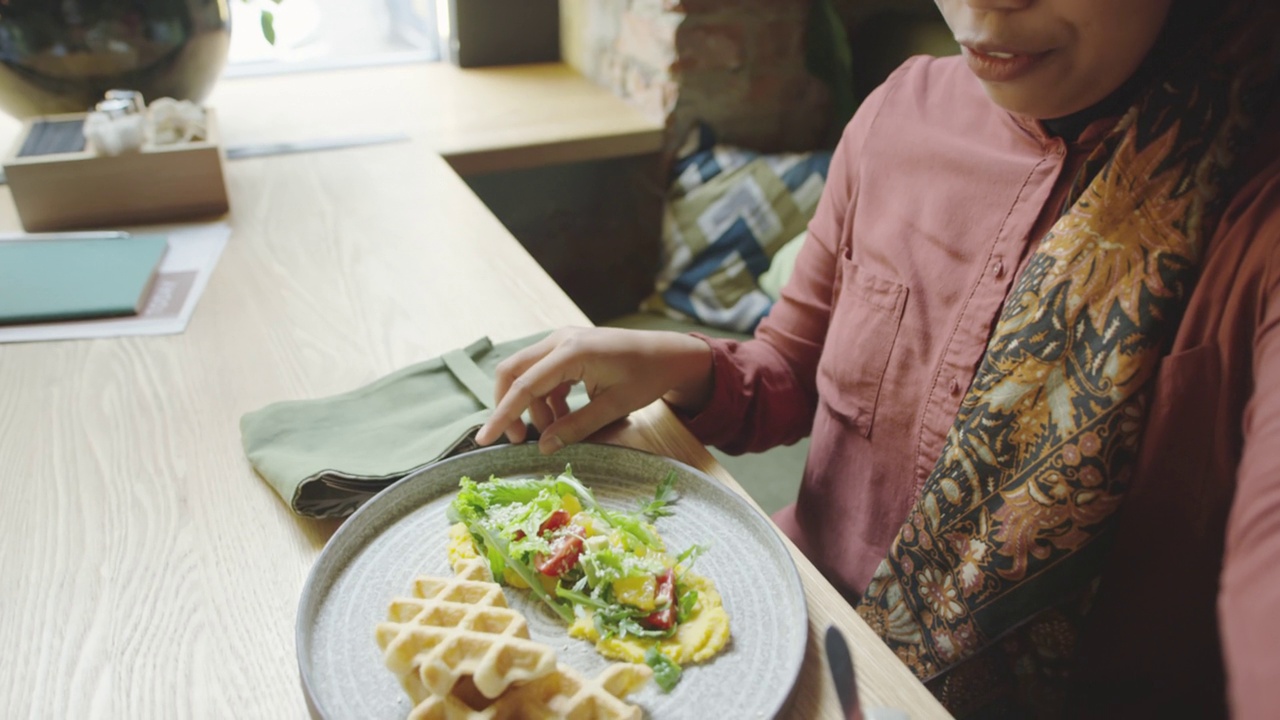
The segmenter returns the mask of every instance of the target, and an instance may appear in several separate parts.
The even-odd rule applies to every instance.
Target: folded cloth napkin
[[[242,416],[240,425],[244,450],[254,468],[296,513],[315,518],[345,517],[378,492],[411,473],[445,457],[478,448],[473,437],[493,409],[495,367],[503,359],[546,335],[540,334],[495,345],[486,337],[444,355],[401,369],[366,386],[332,397],[275,403]],[[571,409],[583,406],[587,398],[582,385],[575,385],[568,399]]]

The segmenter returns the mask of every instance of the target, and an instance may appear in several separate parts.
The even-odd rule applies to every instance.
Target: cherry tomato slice
[[[538,534],[542,535],[548,532],[564,526],[568,524],[570,519],[569,513],[565,510],[561,508],[554,511],[539,527]]]
[[[574,567],[578,562],[583,546],[583,538],[580,530],[576,532],[570,532],[560,536],[551,542],[551,555],[535,554],[534,562],[535,568],[544,575],[558,577]]]
[[[655,598],[661,609],[655,611],[644,619],[644,623],[655,629],[666,630],[674,626],[677,618],[677,605],[676,590],[674,574],[672,569],[667,569],[662,573],[658,575],[655,591]]]

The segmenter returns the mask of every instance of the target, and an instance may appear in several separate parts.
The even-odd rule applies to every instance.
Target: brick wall
[[[665,119],[673,112],[677,98],[675,75],[675,34],[684,17],[683,13],[672,10],[662,0],[561,0],[562,50],[565,60],[587,76],[629,100],[641,110],[656,118]]]
[[[768,151],[812,148],[819,143],[825,129],[828,98],[824,85],[810,76],[804,68],[803,45],[809,0],[561,0],[564,58],[589,77],[610,88],[648,114],[663,119],[668,127],[668,145],[673,148],[699,118],[710,123],[723,140]]]
[[[826,85],[808,74],[803,53],[811,0],[561,0],[562,42],[565,59],[589,77],[610,88],[648,114],[663,120],[668,128],[668,148],[674,148],[698,119],[710,123],[722,140],[766,151],[812,149],[829,138],[830,100]],[[924,14],[935,13],[931,0],[833,0],[838,12],[850,27],[878,11],[890,9]]]

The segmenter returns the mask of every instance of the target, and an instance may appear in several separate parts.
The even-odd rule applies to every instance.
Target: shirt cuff
[[[732,351],[740,342],[735,340],[711,337],[697,332],[688,333],[708,343],[712,353],[712,375],[713,389],[711,399],[701,411],[695,414],[689,414],[673,406],[672,409],[697,439],[705,445],[716,445],[733,438],[736,433],[746,408],[747,401],[741,390],[742,384],[741,373],[733,359]]]

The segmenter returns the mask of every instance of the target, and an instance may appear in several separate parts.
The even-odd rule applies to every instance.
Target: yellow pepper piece
[[[554,597],[559,578],[557,577],[544,575],[539,572],[538,577],[544,590]]]
[[[641,576],[621,579],[612,583],[613,594],[616,601],[635,607],[642,610],[651,611],[655,609],[656,578],[652,576]]]
[[[571,517],[581,512],[582,506],[576,497],[572,495],[566,494],[561,497],[562,507]]]
[[[510,567],[504,567],[503,572],[503,579],[505,583],[513,587],[523,589],[528,589],[529,585]]]

